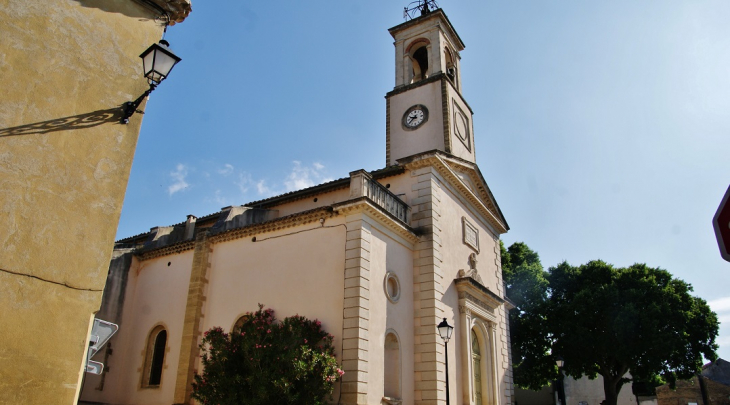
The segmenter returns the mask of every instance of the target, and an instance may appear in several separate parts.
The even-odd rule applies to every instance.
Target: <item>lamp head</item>
[[[453,326],[449,325],[445,318],[443,318],[443,321],[437,326],[439,333],[439,334],[444,341],[447,342],[449,341],[452,335],[453,330]]]
[[[558,367],[558,368],[562,368],[564,365],[564,360],[561,355],[560,357],[559,354],[556,358],[556,363]]]
[[[139,56],[143,59],[143,66],[144,76],[149,80],[150,84],[157,85],[167,77],[172,69],[181,59],[169,49],[169,42],[162,40],[158,43],[153,44]]]

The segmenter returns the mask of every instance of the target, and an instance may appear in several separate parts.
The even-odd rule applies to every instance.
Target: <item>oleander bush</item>
[[[206,331],[201,345],[203,372],[194,376],[192,397],[205,405],[276,404],[323,404],[326,398],[331,395],[335,383],[344,373],[338,366],[332,345],[333,337],[323,330],[319,321],[313,321],[297,315],[287,318],[280,322],[275,318],[273,309],[263,309],[263,305],[259,305],[259,310],[245,315],[231,333],[225,333],[219,326]]]

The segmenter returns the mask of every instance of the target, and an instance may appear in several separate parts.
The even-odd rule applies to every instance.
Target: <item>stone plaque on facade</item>
[[[462,217],[463,229],[463,243],[471,247],[479,253],[479,236],[478,229],[472,224],[464,217]]]

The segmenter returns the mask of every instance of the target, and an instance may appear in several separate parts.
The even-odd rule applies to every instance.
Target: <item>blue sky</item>
[[[439,1],[467,47],[462,54],[462,92],[474,111],[477,161],[512,230],[502,237],[506,245],[522,240],[539,253],[545,268],[566,260],[575,265],[597,258],[622,267],[639,261],[666,269],[695,287],[695,294],[709,301],[727,327],[721,329],[719,356],[730,360],[730,264],[721,259],[710,221],[730,181],[730,1],[547,1],[543,0]],[[182,24],[170,27],[166,37],[182,61],[151,96],[145,114],[117,235],[121,238],[183,221],[188,213],[201,217],[228,205],[241,204],[348,175],[353,169],[381,169],[385,164],[385,94],[394,87],[394,49],[387,29],[402,22],[403,1],[255,2],[222,0],[194,2],[192,15]]]

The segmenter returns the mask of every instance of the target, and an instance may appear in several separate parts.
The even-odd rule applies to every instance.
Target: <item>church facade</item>
[[[185,222],[117,241],[99,318],[120,324],[120,330],[94,360],[103,362],[108,369],[100,376],[87,375],[81,403],[124,404],[189,404],[194,374],[200,366],[198,345],[203,332],[218,325],[228,331],[245,312],[257,310],[259,303],[275,310],[279,319],[296,314],[321,321],[323,328],[333,335],[337,356],[345,373],[332,396],[335,404],[445,404],[448,380],[449,403],[504,405],[514,403],[507,317],[510,306],[504,291],[500,261],[499,236],[509,228],[476,163],[471,110],[461,94],[460,55],[464,45],[443,11],[438,9],[389,29],[395,41],[396,85],[387,95],[386,168],[370,172],[358,169],[341,179],[199,217],[189,216]],[[455,328],[447,350],[435,327],[444,319]]]

